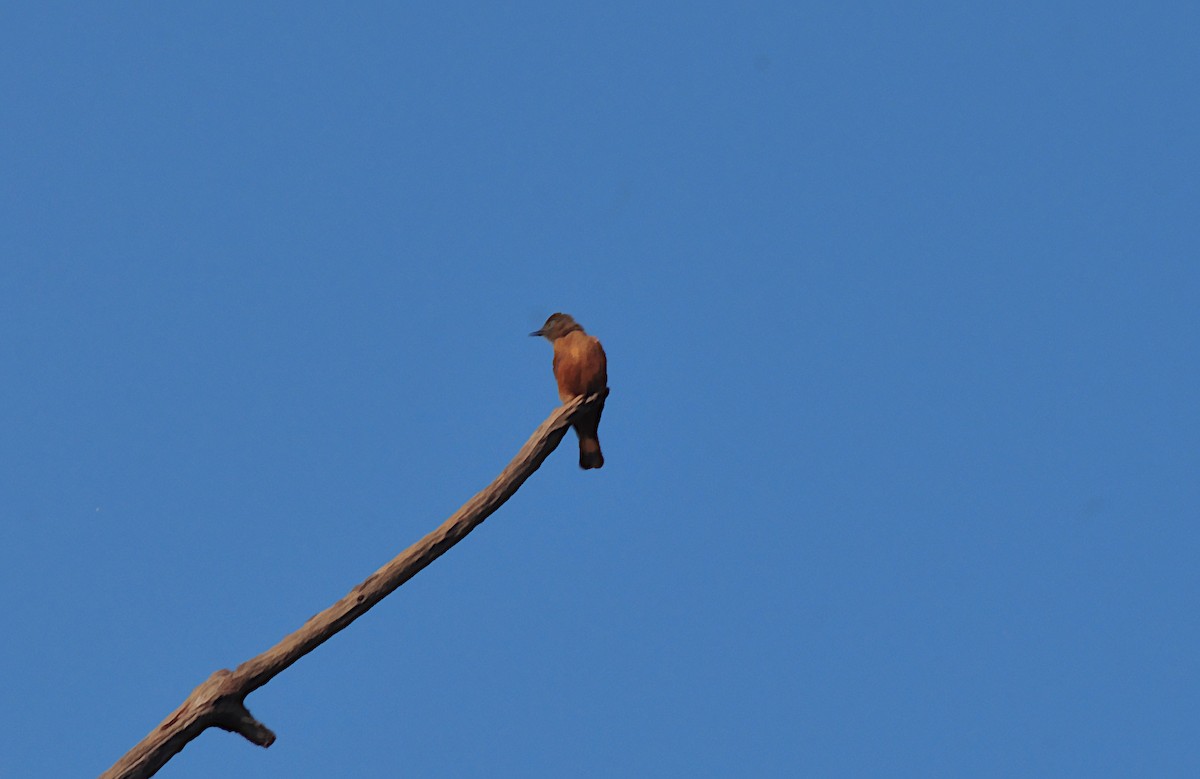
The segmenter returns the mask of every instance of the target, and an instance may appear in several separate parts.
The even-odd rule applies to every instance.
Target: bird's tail
[[[603,400],[593,411],[582,413],[577,417],[573,426],[579,440],[579,464],[582,469],[597,469],[603,467],[604,461],[598,438],[598,428],[603,408]]]
[[[589,468],[604,468],[604,455],[600,454],[600,437],[597,433],[600,429],[600,414],[605,411],[602,406],[593,412],[585,412],[575,417],[575,435],[580,437],[580,466],[585,472]]]
[[[594,436],[588,437],[581,436],[579,442],[579,464],[582,469],[586,469],[601,468],[604,464],[604,460],[598,439]]]

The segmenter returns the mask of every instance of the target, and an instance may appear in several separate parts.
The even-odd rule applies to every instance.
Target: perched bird
[[[542,336],[553,343],[553,372],[557,382],[560,399],[565,403],[577,396],[594,394],[605,389],[607,385],[606,355],[598,339],[586,334],[582,327],[568,314],[556,313],[549,317],[542,328],[529,335]],[[573,426],[579,439],[580,467],[584,469],[601,468],[604,462],[598,438],[598,428],[604,404],[603,398],[593,410],[577,416]]]

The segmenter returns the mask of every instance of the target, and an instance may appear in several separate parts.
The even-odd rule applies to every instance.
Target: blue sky
[[[1199,8],[1193,3],[840,4],[754,3],[450,4],[26,4],[5,10],[0,28],[0,356],[0,568],[8,632],[0,647],[0,777],[92,776],[110,766],[211,673],[262,652],[444,519],[495,475],[557,403],[546,342],[525,336],[554,311],[570,312],[606,345],[612,391],[600,431],[607,466],[582,473],[571,439],[478,531],[355,624],[247,699],[250,710],[280,736],[268,751],[210,730],[167,765],[160,777],[1185,776],[1200,773],[1200,526],[1200,227]]]

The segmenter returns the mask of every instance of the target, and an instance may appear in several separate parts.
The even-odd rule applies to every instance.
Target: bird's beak
[[[543,336],[544,334],[544,330],[540,329],[529,334],[531,336]]]

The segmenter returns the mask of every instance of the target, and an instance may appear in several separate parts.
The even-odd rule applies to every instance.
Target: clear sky
[[[1129,3],[144,3],[19,3],[0,18],[0,576],[6,607],[0,653],[0,777],[94,777],[136,743],[211,673],[262,652],[435,526],[492,479],[557,403],[547,343],[526,336],[554,311],[569,311],[606,346],[612,392],[600,430],[607,466],[580,472],[571,438],[488,523],[373,611],[247,700],[279,740],[267,751],[218,730],[203,734],[160,777],[945,777],[1200,776],[1200,100],[1200,7],[1195,2]]]

